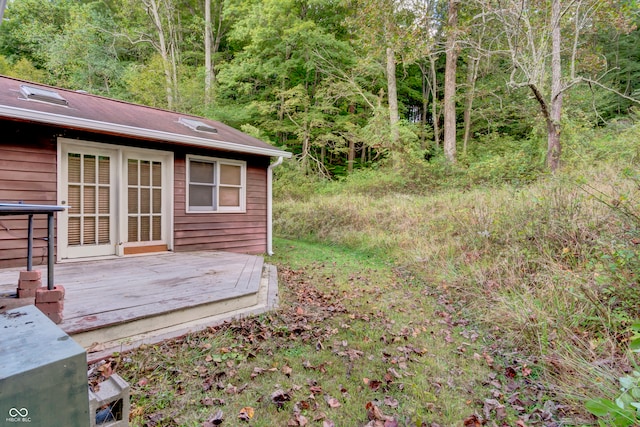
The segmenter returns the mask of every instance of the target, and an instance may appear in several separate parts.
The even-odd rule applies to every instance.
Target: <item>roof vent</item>
[[[200,121],[192,119],[188,119],[180,116],[178,122],[196,131],[216,134],[218,132],[217,129]]]
[[[68,106],[68,101],[61,96],[55,91],[37,88],[25,85],[20,85],[20,89],[22,93],[27,99],[50,103],[58,105]]]

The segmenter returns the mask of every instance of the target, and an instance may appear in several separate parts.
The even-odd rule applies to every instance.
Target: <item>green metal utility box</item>
[[[87,360],[85,350],[73,340],[34,306],[27,306],[0,313],[0,427],[86,427],[90,425],[87,374]]]

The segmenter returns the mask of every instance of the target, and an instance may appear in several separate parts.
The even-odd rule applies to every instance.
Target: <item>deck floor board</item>
[[[76,262],[67,262],[54,265],[55,283],[64,285],[66,290],[64,320],[59,326],[70,335],[139,319],[147,318],[214,302],[255,294],[258,290],[262,273],[263,257],[212,251],[200,251],[184,253],[168,253]],[[0,269],[0,292],[5,293],[16,290],[20,268]],[[46,281],[46,266],[36,266],[35,270],[42,270],[42,279]]]

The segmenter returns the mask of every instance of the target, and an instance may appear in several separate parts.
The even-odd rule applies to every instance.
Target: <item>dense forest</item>
[[[0,30],[0,74],[217,119],[294,152],[304,170],[327,177],[343,176],[356,169],[379,165],[418,165],[433,159],[471,167],[489,156],[513,167],[505,178],[525,181],[537,171],[560,168],[564,136],[574,129],[593,128],[630,115],[640,96],[640,56],[639,7],[635,0],[470,0],[120,0],[90,1],[60,0],[15,0],[8,3]]]

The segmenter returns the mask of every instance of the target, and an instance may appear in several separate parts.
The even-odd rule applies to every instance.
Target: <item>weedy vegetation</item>
[[[268,261],[279,266],[280,308],[270,313],[227,323],[180,339],[114,356],[112,362],[132,386],[132,425],[169,426],[251,425],[256,426],[481,426],[634,425],[617,423],[613,407],[632,413],[637,407],[638,352],[628,350],[640,312],[640,174],[639,126],[631,126],[614,134],[588,134],[589,140],[568,138],[564,172],[546,176],[531,156],[510,152],[488,155],[486,146],[474,161],[473,174],[464,163],[447,167],[439,159],[386,169],[361,171],[335,183],[301,174],[292,163],[277,170],[275,211],[276,255]]]

